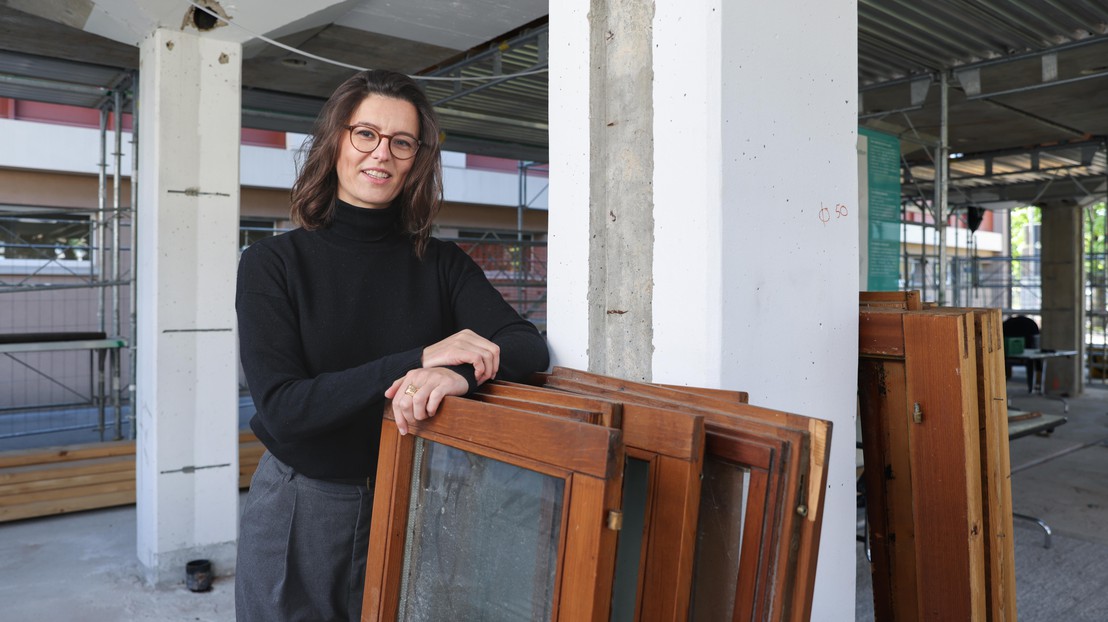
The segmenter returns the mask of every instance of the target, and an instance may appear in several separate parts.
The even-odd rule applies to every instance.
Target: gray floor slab
[[[1055,530],[1052,547],[1043,549],[1042,532],[1029,523],[1016,522],[1015,534],[1018,614],[1020,622],[1103,622],[1108,620],[1108,493],[1108,448],[1098,442],[1108,438],[1108,389],[1095,385],[1079,398],[1070,400],[1069,422],[1049,436],[1020,438],[1011,443],[1014,501],[1018,510],[1041,515]],[[183,569],[180,583],[171,589],[156,590],[145,585],[135,551],[135,511],[133,506],[0,524],[0,622],[50,622],[54,620],[80,620],[84,622],[218,622],[234,620],[233,577],[216,578],[211,593],[194,593],[186,590]],[[857,545],[857,621],[873,620],[869,567],[861,545]],[[1014,408],[1055,413],[1061,411],[1060,401],[1028,396],[1022,379],[1016,379],[1010,392]]]

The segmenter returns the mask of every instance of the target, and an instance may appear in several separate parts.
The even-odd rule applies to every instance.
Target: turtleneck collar
[[[389,207],[381,209],[361,208],[340,200],[336,198],[333,218],[329,228],[334,234],[350,240],[370,242],[378,242],[386,239],[400,231],[400,217],[401,209],[395,200]]]

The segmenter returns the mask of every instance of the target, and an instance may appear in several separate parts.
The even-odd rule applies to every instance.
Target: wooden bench
[[[93,509],[133,504],[135,500],[135,441],[115,441],[58,447],[0,452],[0,522]],[[246,489],[265,448],[249,430],[239,433],[239,488]]]

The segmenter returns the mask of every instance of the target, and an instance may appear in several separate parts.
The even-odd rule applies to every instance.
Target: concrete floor
[[[1108,619],[1108,420],[1108,389],[1095,384],[1081,397],[1070,400],[1069,421],[1049,436],[1018,438],[1011,443],[1014,506],[1018,512],[1041,516],[1054,530],[1053,547],[1043,548],[1042,531],[1030,523],[1015,521],[1018,611],[1021,622],[1103,622]],[[159,591],[145,586],[136,556],[134,510],[134,506],[0,524],[0,622],[51,622],[55,620],[78,620],[84,622],[217,622],[234,620],[233,577],[215,579],[211,592],[195,593],[186,590],[183,567],[179,585]],[[1011,408],[1060,413],[1062,404],[1056,400],[1027,396],[1023,379],[1017,376],[1010,384]],[[868,565],[858,545],[857,621],[873,620]]]
[[[135,541],[136,527],[134,505],[38,519],[32,519],[0,525],[0,620],[7,622],[50,622],[64,620],[87,622],[225,622],[234,620],[234,578],[216,578],[210,592],[191,593],[185,586],[185,569],[181,569],[181,583],[171,589],[151,589],[144,584],[142,569],[137,558]]]

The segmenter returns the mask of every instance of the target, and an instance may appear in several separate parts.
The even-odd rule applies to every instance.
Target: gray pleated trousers
[[[308,478],[297,473],[266,451],[251,482],[240,523],[236,577],[236,618],[238,622],[323,622],[356,621],[360,618],[373,494],[366,484],[356,485]]]

